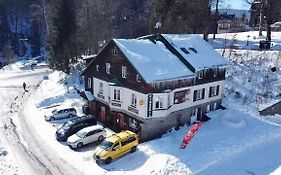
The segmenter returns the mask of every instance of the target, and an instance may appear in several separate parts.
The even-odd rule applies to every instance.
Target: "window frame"
[[[136,74],[136,80],[137,82],[141,82],[141,76],[138,74]]]
[[[163,98],[161,97],[157,97],[159,98],[155,101],[154,106],[154,107],[156,110],[163,109],[164,109],[164,105]],[[157,106],[157,104],[158,104],[158,105]]]
[[[103,83],[101,81],[99,84],[99,92],[98,90],[99,94],[103,94]]]
[[[117,101],[121,101],[121,90],[119,89],[114,89],[113,92],[113,100]]]
[[[110,70],[111,66],[110,63],[106,63],[106,73],[109,74],[110,74]]]
[[[198,72],[198,79],[203,79],[204,74],[204,70],[202,70]]]
[[[87,79],[88,83],[87,81],[88,85],[88,88],[92,88],[92,79],[93,78],[89,77]]]
[[[118,48],[114,47],[112,53],[113,51],[113,56],[117,56],[117,49]]]
[[[131,98],[131,106],[136,107],[137,107],[137,97],[135,93],[132,93]]]
[[[126,66],[122,66],[121,70],[122,69],[121,73],[122,71],[122,78],[127,78],[127,67]]]
[[[218,73],[218,69],[216,68],[215,68],[213,73],[213,77],[217,77]]]

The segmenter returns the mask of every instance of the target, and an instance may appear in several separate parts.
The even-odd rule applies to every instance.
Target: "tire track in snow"
[[[30,147],[29,151],[30,150],[34,156],[35,154],[37,158],[51,173],[51,174],[60,175],[66,174],[67,175],[73,175],[82,174],[82,172],[74,168],[68,163],[61,159],[55,155],[51,155],[48,152],[46,145],[43,144],[45,143],[41,143],[36,139],[36,135],[33,133],[32,128],[29,127],[28,122],[24,117],[23,117],[19,117],[23,132],[23,133],[28,133],[28,135],[26,134],[23,136],[24,138],[28,143]],[[31,88],[29,94],[23,98],[23,101],[27,101],[30,95],[35,91],[36,91],[42,81],[35,88]],[[23,108],[21,108],[18,114],[22,116],[24,116],[23,113]],[[61,165],[61,167],[58,166]]]

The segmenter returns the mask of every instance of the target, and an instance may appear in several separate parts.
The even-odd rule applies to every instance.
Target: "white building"
[[[97,56],[87,67],[83,72],[85,79],[85,89],[88,96],[93,96],[89,102],[92,114],[98,119],[116,131],[125,129],[129,129],[139,133],[141,136],[142,140],[148,140],[159,136],[171,128],[190,123],[196,120],[204,120],[203,113],[220,108],[224,86],[225,72],[229,63],[222,57],[207,43],[197,35],[170,35],[164,34],[147,36],[137,39],[114,39],[109,42]]]

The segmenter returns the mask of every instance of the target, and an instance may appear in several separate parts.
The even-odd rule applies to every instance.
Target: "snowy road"
[[[29,128],[29,122],[24,117],[21,112],[25,102],[29,96],[38,86],[43,79],[43,76],[48,73],[46,68],[41,68],[34,71],[22,71],[18,72],[14,71],[6,71],[0,73],[0,100],[1,104],[0,109],[0,139],[0,147],[7,152],[7,156],[1,155],[0,158],[0,174],[24,174],[33,175],[44,174],[48,175],[53,174],[77,174],[78,172],[72,169],[70,166],[64,165],[64,169],[68,169],[69,171],[64,170],[64,172],[55,164],[51,161],[44,151],[44,145],[40,145],[34,136],[31,128]],[[26,82],[29,92],[25,93],[22,86],[22,82]]]

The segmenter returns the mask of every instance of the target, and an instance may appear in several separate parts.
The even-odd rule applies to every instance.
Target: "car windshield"
[[[105,150],[109,150],[113,144],[112,142],[108,141],[103,141],[100,146],[101,148]]]
[[[53,114],[57,113],[57,109],[56,109],[52,111]]]
[[[86,132],[80,131],[79,130],[76,134],[79,138],[83,138],[86,134]]]
[[[64,130],[68,130],[71,126],[73,123],[72,121],[69,121],[62,126],[62,127]]]

